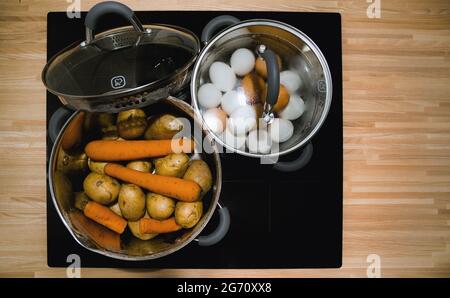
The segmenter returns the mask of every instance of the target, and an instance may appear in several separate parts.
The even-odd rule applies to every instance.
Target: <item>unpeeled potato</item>
[[[136,139],[142,136],[146,129],[147,125],[145,112],[140,109],[130,109],[132,110],[123,111],[118,114],[117,121],[117,129],[119,136],[125,139]]]
[[[203,205],[202,201],[192,202],[183,202],[179,201],[181,202],[177,202],[175,210],[175,219],[177,223],[184,228],[191,228],[197,224],[201,217],[203,212]]]
[[[123,217],[131,221],[136,221],[145,215],[145,195],[141,188],[133,184],[125,184],[121,187],[118,198],[119,197],[118,201],[121,213]]]
[[[176,177],[182,177],[184,174],[189,164],[189,156],[184,153],[173,153],[158,159],[154,162],[155,166],[155,173],[159,175],[169,176]]]
[[[158,194],[152,193],[148,193],[146,199],[146,205],[148,214],[153,218],[159,220],[163,220],[169,218],[173,213],[175,209],[175,201],[168,197]]]
[[[208,165],[205,161],[201,160],[193,160],[190,164],[183,177],[184,179],[196,182],[201,187],[202,191],[202,195],[206,194],[210,190],[212,186],[212,174]]]
[[[132,169],[137,171],[146,172],[151,172],[152,168],[152,166],[151,162],[145,161],[131,161],[133,162],[129,162],[126,166],[127,168]]]
[[[151,120],[147,129],[144,135],[145,139],[154,139],[156,140],[171,139],[178,133],[182,131],[183,125],[181,121],[174,116],[169,114],[165,114]]]
[[[109,176],[91,172],[85,179],[83,183],[83,187],[86,194],[89,198],[101,204],[105,205],[109,205],[113,203],[117,198],[121,187],[119,182],[115,179]]]

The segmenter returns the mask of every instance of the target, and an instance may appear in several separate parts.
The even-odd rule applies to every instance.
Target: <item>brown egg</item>
[[[266,64],[263,58],[259,57],[256,59],[255,66],[256,73],[265,79],[267,76],[267,69]],[[280,72],[282,68],[282,63],[281,58],[277,55],[276,56],[279,67]]]
[[[262,101],[262,96],[264,95],[266,87],[265,84],[264,80],[259,76],[251,73],[252,74],[248,74],[242,79],[241,83],[246,99],[247,104],[252,105],[263,102]]]
[[[284,85],[280,85],[278,99],[277,97],[277,102],[273,107],[273,111],[277,113],[278,113],[285,108],[287,104],[288,104],[290,96],[287,90]],[[266,99],[266,93],[264,93],[263,103]]]

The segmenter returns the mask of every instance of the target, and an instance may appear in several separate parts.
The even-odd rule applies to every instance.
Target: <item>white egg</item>
[[[245,105],[235,110],[231,115],[227,122],[228,129],[235,135],[243,135],[254,128],[256,125],[256,113],[253,107],[249,105]]]
[[[246,99],[245,95],[241,92],[235,91],[236,90],[232,90],[227,92],[222,96],[221,101],[221,105],[223,110],[229,115],[230,115],[238,108],[242,106],[246,105]]]
[[[273,121],[269,126],[269,133],[271,138],[274,142],[281,143],[286,141],[292,137],[294,129],[292,122],[288,120],[284,119],[277,118],[273,120]]]
[[[203,118],[206,124],[212,132],[213,132],[217,134],[221,133],[225,129],[227,120],[227,116],[225,112],[224,113],[221,109],[215,108],[207,110],[203,115]]]
[[[231,67],[235,73],[235,74],[239,76],[243,76],[247,74],[252,71],[255,65],[255,57],[253,53],[249,50],[245,48],[241,48],[234,51],[230,59],[230,63]]]
[[[214,62],[210,67],[209,72],[209,76],[212,83],[221,91],[226,92],[232,90],[236,83],[236,76],[234,72],[228,64],[221,62]]]
[[[244,150],[245,148],[246,138],[245,134],[240,136],[236,136],[232,133],[230,132],[228,128],[222,133],[221,137],[222,141],[226,144],[236,149],[240,150]]]
[[[264,130],[254,130],[249,133],[247,140],[247,146],[250,152],[255,153],[261,153],[266,154],[270,152],[272,147],[272,141],[268,133]]]
[[[295,72],[291,70],[285,70],[287,71],[282,71],[280,74],[280,83],[285,86],[289,93],[291,94],[295,92],[296,90],[300,88],[301,84],[301,79],[299,75]]]
[[[280,118],[288,120],[294,120],[298,118],[304,113],[305,109],[305,104],[303,100],[299,95],[295,94],[291,95],[288,103],[286,107],[280,112],[279,113]]]
[[[222,93],[217,88],[214,84],[210,83],[206,83],[199,88],[198,91],[197,95],[199,104],[203,107],[208,109],[211,108],[217,107],[221,102]]]

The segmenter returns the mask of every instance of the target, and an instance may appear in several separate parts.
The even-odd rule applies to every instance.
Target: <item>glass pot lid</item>
[[[236,24],[222,31],[209,41],[196,62],[191,83],[191,93],[194,104],[204,123],[220,144],[234,152],[255,157],[282,155],[302,146],[317,130],[325,119],[331,100],[331,78],[326,61],[317,46],[305,35],[296,29],[284,23],[268,20],[251,20]],[[271,63],[264,54],[265,50],[276,54]]]
[[[112,96],[123,96],[159,88],[169,85],[180,74],[189,70],[195,60],[200,48],[199,39],[191,31],[175,26],[154,24],[143,27],[133,12],[125,5],[115,2],[104,2],[98,4],[91,9],[85,18],[86,34],[86,41],[70,46],[53,57],[45,67],[42,76],[43,81],[49,91],[57,95],[71,99],[98,99],[102,97],[106,100]],[[118,14],[126,18],[133,26],[118,28],[101,33],[94,37],[93,32],[98,18],[102,15],[111,12]]]

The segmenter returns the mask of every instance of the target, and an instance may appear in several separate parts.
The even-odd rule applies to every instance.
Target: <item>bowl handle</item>
[[[309,142],[303,150],[298,158],[292,161],[278,162],[275,164],[273,168],[279,171],[286,172],[291,172],[296,171],[306,166],[311,159],[313,154],[313,146],[311,142]]]
[[[144,33],[144,29],[141,23],[132,10],[127,6],[121,3],[113,1],[106,1],[97,4],[92,7],[87,14],[84,22],[86,29],[86,44],[89,44],[94,38],[93,32],[95,29],[98,19],[105,14],[114,13],[122,16],[130,22],[136,31]]]
[[[209,21],[202,31],[201,36],[201,42],[204,44],[208,43],[208,42],[219,30],[237,23],[241,21],[237,18],[233,16],[229,15],[222,15],[217,17],[216,17]]]
[[[60,107],[54,112],[50,118],[47,129],[49,137],[52,143],[56,142],[57,137],[61,130],[64,124],[70,117],[74,112],[73,110],[69,110],[68,108],[64,107]]]
[[[221,241],[226,235],[229,229],[230,225],[230,215],[229,211],[227,207],[223,207],[219,201],[218,205],[220,209],[219,210],[219,224],[215,230],[210,234],[205,236],[201,236],[196,239],[199,245],[202,246],[211,246]]]

